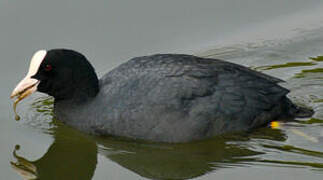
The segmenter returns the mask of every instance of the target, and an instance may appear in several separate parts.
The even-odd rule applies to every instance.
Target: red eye
[[[45,66],[45,71],[51,71],[52,70],[52,66],[48,64],[48,65]]]

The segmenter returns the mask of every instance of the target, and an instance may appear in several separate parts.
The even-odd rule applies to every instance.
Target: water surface
[[[159,1],[138,0],[127,2],[113,0],[105,1],[52,1],[46,0],[18,1],[0,1],[0,20],[1,24],[0,41],[1,62],[0,77],[1,86],[0,165],[0,179],[124,179],[294,179],[321,179],[323,174],[323,20],[323,4],[315,0],[284,0],[263,1],[251,0],[239,1],[233,0],[205,1],[183,0],[173,1],[169,0]],[[200,56],[219,58],[247,66],[287,81],[283,85],[291,90],[289,97],[297,104],[313,108],[315,112],[314,117],[282,123],[274,129],[269,127],[259,129],[251,133],[232,134],[203,141],[181,144],[166,144],[141,142],[111,137],[105,138],[89,136],[63,125],[52,117],[52,99],[42,94],[36,94],[20,103],[17,110],[22,117],[21,121],[16,122],[9,97],[12,89],[27,71],[30,57],[37,49],[49,49],[59,47],[71,48],[80,51],[88,57],[100,76],[132,57],[149,54],[170,52],[195,54]]]

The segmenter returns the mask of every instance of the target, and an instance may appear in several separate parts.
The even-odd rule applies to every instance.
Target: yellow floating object
[[[270,123],[270,127],[273,129],[277,129],[280,128],[280,123],[277,121],[273,121]]]

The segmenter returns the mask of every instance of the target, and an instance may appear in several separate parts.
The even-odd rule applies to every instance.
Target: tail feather
[[[294,104],[287,98],[286,97],[287,107],[286,105],[287,109],[288,115],[292,117],[304,118],[311,117],[314,113],[315,112],[311,109],[304,107],[298,106]]]

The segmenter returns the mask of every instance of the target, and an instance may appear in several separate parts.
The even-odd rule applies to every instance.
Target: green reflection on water
[[[38,112],[42,113],[42,115],[48,115],[53,116],[53,108],[54,98],[47,96],[45,97],[41,97],[37,99],[31,104],[32,108],[36,110]]]
[[[323,120],[315,118],[312,118],[306,121],[296,121],[300,124],[323,124]]]
[[[277,146],[264,144],[263,147],[269,148],[272,149],[276,149],[281,151],[290,152],[306,155],[317,157],[323,158],[323,152],[309,150],[301,148],[296,147],[289,145]],[[318,163],[321,165],[323,165],[323,163]]]
[[[228,139],[224,137],[219,137],[203,141],[190,143],[176,144],[150,143],[126,140],[120,140],[120,138],[108,137],[95,137],[86,135],[59,123],[53,131],[55,140],[46,153],[39,159],[35,161],[30,161],[18,155],[14,149],[14,156],[17,162],[11,162],[15,169],[20,174],[29,174],[24,177],[36,177],[39,179],[91,179],[94,173],[96,166],[98,149],[97,144],[99,144],[99,153],[103,155],[107,158],[117,163],[123,167],[136,173],[144,177],[152,179],[186,179],[200,176],[216,169],[234,166],[242,166],[247,162],[257,161],[254,156],[262,153],[253,151],[245,147],[234,144],[230,144]],[[235,135],[236,139],[239,136]]]
[[[311,73],[323,73],[323,68],[317,68],[313,69],[309,69],[303,70],[299,73],[295,74],[295,76],[293,77],[298,78],[302,78],[306,76],[306,74]]]
[[[323,61],[323,56],[318,56],[316,57],[312,57],[308,58],[314,61]]]
[[[309,61],[310,60],[312,61],[298,62],[290,62],[282,64],[276,64],[272,65],[264,66],[255,67],[256,70],[267,70],[283,68],[297,67],[308,66],[312,66],[317,65],[317,62],[323,61],[323,56],[319,56],[315,57],[309,57]],[[305,73],[308,72],[322,72],[322,69],[320,68],[316,69],[308,70],[306,70],[301,71]]]
[[[55,139],[54,143],[51,145],[47,151],[40,159],[33,161],[28,160],[18,155],[17,149],[14,150],[14,157],[16,158],[16,162],[11,162],[11,164],[17,172],[21,175],[26,179],[33,176],[37,178],[33,179],[44,179],[48,180],[53,179],[91,179],[94,173],[96,167],[97,159],[97,147],[95,143],[88,138],[85,135],[67,127],[60,125],[59,124],[59,128],[55,128],[53,135]],[[28,176],[24,176],[26,173]],[[20,149],[23,150],[23,147]]]
[[[279,64],[267,66],[262,66],[254,68],[257,70],[268,70],[282,68],[296,67],[305,66],[312,66],[317,64],[313,62],[290,62],[283,64]]]
[[[149,179],[188,179],[200,176],[212,171],[216,171],[222,168],[257,165],[264,163],[271,165],[293,165],[289,168],[302,166],[323,169],[323,163],[317,162],[308,162],[306,158],[298,161],[293,161],[293,159],[279,160],[264,156],[273,150],[277,150],[281,153],[293,153],[323,159],[323,152],[310,150],[285,144],[287,137],[284,131],[280,129],[262,128],[256,130],[251,133],[242,133],[222,135],[211,139],[196,142],[175,144],[159,143],[150,143],[142,141],[136,141],[128,139],[112,137],[95,137],[84,134],[72,128],[66,126],[53,118],[53,99],[47,97],[37,99],[32,105],[35,111],[46,118],[51,118],[52,125],[49,131],[55,140],[44,155],[39,160],[31,161],[19,155],[19,151],[23,151],[23,147],[19,150],[15,148],[13,154],[17,161],[10,164],[16,172],[26,179],[88,179],[92,179],[97,165],[97,154],[99,153],[108,159],[119,164],[123,167]],[[307,121],[295,121],[300,124],[311,124],[322,123],[322,120],[312,118]],[[249,145],[255,140],[260,140],[261,143]],[[279,142],[275,145],[271,144]]]
[[[289,161],[272,160],[262,160],[259,162],[271,163],[280,164],[289,165],[293,165],[306,166],[316,168],[323,168],[323,163],[317,163],[305,162]]]
[[[323,56],[319,56],[315,57],[309,57],[309,61],[310,60],[312,61],[300,62],[290,62],[283,64],[276,64],[272,65],[255,67],[254,69],[257,70],[261,71],[266,70],[278,69],[282,68],[301,67],[312,66],[317,65],[317,62],[319,62],[323,61]],[[321,73],[323,72],[323,68],[314,68],[312,69],[305,69],[301,71],[301,72],[294,75],[295,78],[303,78],[307,75],[305,74],[314,73]],[[323,80],[323,77],[322,78]]]
[[[322,103],[323,101],[323,99],[316,99],[312,101],[315,103]]]
[[[232,134],[227,136],[221,136],[206,140],[197,142],[175,144],[155,143],[149,143],[129,141],[117,141],[112,138],[96,138],[97,142],[102,146],[99,151],[103,154],[108,154],[106,157],[124,167],[144,177],[152,179],[187,179],[200,176],[212,171],[216,171],[217,169],[235,166],[244,166],[253,161],[257,161],[255,155],[259,155],[263,152],[257,152],[249,149],[239,144],[233,143],[232,139],[240,139],[248,140],[244,136],[237,134]],[[127,152],[125,153],[116,153],[118,152]]]

